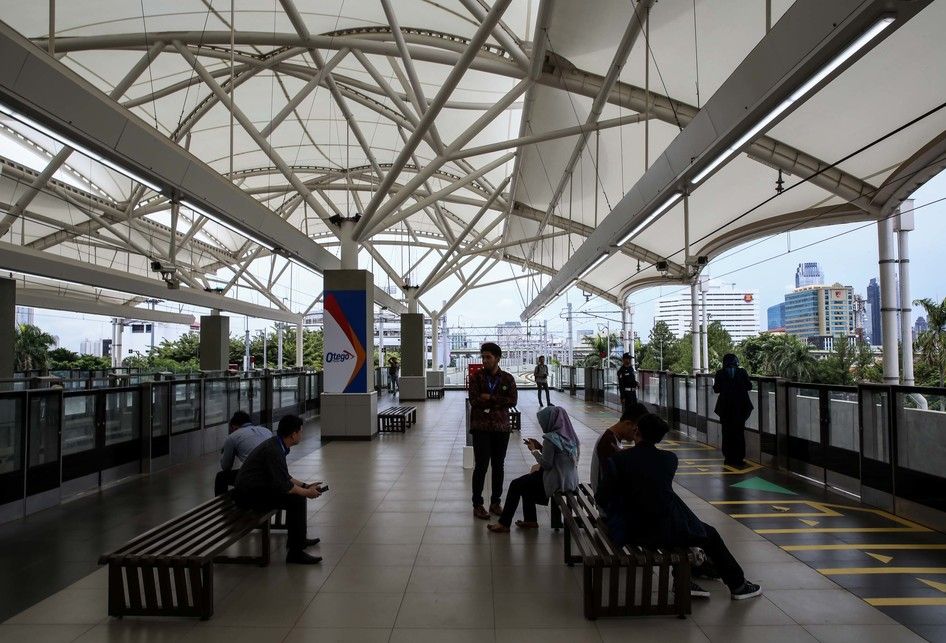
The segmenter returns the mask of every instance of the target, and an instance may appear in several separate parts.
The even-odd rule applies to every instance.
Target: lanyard
[[[491,395],[494,393],[499,383],[501,378],[499,376],[493,377],[487,374],[485,378],[487,386]]]

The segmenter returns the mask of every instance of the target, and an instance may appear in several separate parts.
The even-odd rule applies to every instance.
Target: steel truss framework
[[[541,0],[531,41],[522,40],[502,19],[512,0],[459,0],[455,8],[473,28],[472,36],[401,25],[397,3],[379,0],[386,24],[314,33],[292,0],[280,0],[283,19],[293,30],[267,32],[230,28],[229,13],[204,3],[227,30],[159,31],[31,38],[34,44],[75,67],[85,53],[137,52],[140,57],[108,94],[117,104],[140,115],[150,115],[168,139],[186,149],[201,127],[228,128],[207,120],[225,114],[242,141],[227,154],[204,158],[232,182],[267,207],[272,218],[287,221],[320,246],[335,247],[337,228],[326,222],[355,208],[362,216],[355,229],[356,238],[378,268],[400,287],[413,273],[420,297],[442,283],[453,284],[453,295],[437,309],[421,299],[423,310],[439,316],[473,289],[507,281],[528,280],[531,303],[523,315],[532,316],[570,282],[619,306],[634,288],[693,278],[693,268],[635,240],[618,246],[617,253],[647,267],[666,261],[663,273],[601,280],[583,272],[603,246],[589,243],[606,229],[572,217],[567,203],[577,163],[593,154],[591,137],[612,128],[641,128],[651,121],[685,130],[700,122],[702,110],[683,100],[620,80],[633,51],[649,57],[648,19],[663,8],[649,0],[636,2],[603,76],[575,66],[551,47],[547,35],[557,2]],[[135,182],[129,192],[108,191],[70,160],[72,149],[45,149],[41,137],[27,142],[50,161],[42,172],[0,158],[1,180],[16,184],[15,199],[1,204],[0,235],[27,248],[97,263],[102,270],[145,272],[147,262],[156,260],[175,265],[184,290],[217,290],[228,299],[253,292],[266,303],[255,312],[280,318],[310,310],[318,298],[298,303],[294,312],[272,289],[289,275],[289,260],[255,242],[227,232],[209,218]],[[890,207],[876,199],[882,188],[776,138],[761,134],[745,146],[747,158],[794,176],[814,175],[811,184],[850,205],[841,211],[806,209],[739,227],[707,242],[702,254],[715,255],[741,241],[795,227],[874,218]],[[566,162],[548,177],[553,193],[545,208],[532,205],[520,178],[525,153],[548,141],[561,141],[572,148]],[[591,102],[586,118],[571,126],[536,132],[532,125],[542,91],[562,92]],[[279,83],[270,121],[259,123],[242,106],[243,90],[264,74]],[[345,125],[333,142],[320,135],[302,109],[320,88]],[[477,102],[454,94],[470,74],[488,74],[504,81],[507,91],[495,102]],[[274,134],[290,127],[323,163],[293,162],[290,147],[273,144]],[[483,144],[484,133],[512,111],[521,112],[516,136]],[[169,129],[156,116],[166,103],[190,92],[199,95]],[[418,252],[407,265],[394,266],[381,249],[406,245]],[[35,205],[51,198],[65,205],[73,219],[56,218]],[[341,163],[328,147],[340,145],[341,138],[363,163]],[[397,133],[396,146],[379,146],[372,141],[381,124]],[[452,138],[441,134],[458,112],[473,114]],[[30,139],[29,129],[6,126],[0,135]],[[546,243],[572,249],[549,263]],[[68,170],[87,184],[84,190],[59,177]],[[618,213],[617,205],[609,219],[636,220],[641,212]],[[617,118],[601,118],[609,105],[629,112]],[[493,269],[503,263],[522,273],[506,277]],[[34,227],[29,237],[17,225],[26,220]],[[179,71],[162,77],[158,62]],[[610,232],[606,243],[613,247],[623,235]],[[249,269],[268,265],[268,277]],[[140,80],[149,77],[149,88],[142,93]],[[728,132],[706,146],[727,141]],[[133,306],[142,296],[121,301]]]

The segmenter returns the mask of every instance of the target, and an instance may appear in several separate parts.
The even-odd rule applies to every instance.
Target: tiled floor
[[[100,569],[0,624],[0,641],[51,641],[256,641],[439,641],[566,642],[655,641],[768,641],[881,642],[921,641],[919,637],[682,486],[679,492],[702,518],[718,527],[749,576],[765,583],[764,597],[733,603],[723,585],[707,582],[713,598],[695,603],[692,618],[606,619],[591,622],[582,618],[579,570],[561,564],[561,535],[545,529],[530,533],[488,534],[483,522],[471,518],[469,502],[470,471],[461,468],[463,439],[463,394],[449,392],[444,399],[418,403],[418,424],[404,435],[385,435],[369,443],[332,442],[292,463],[295,478],[328,480],[332,491],[310,503],[309,529],[323,541],[315,550],[325,558],[320,567],[285,566],[277,556],[270,568],[218,566],[215,577],[216,613],[209,622],[178,619],[110,619],[106,617],[106,577]],[[614,415],[561,395],[557,400],[568,407],[584,447],[583,474],[587,478],[592,443]],[[506,460],[506,482],[527,471],[532,459],[519,441],[513,441]],[[538,436],[531,396],[523,396],[523,435]],[[208,462],[205,477],[212,476],[213,462]],[[282,548],[282,536],[273,545]]]

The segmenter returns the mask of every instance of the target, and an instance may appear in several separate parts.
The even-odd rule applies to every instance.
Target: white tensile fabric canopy
[[[719,168],[621,246],[617,244],[646,212],[624,198],[643,185],[712,102],[738,101],[730,80],[749,62],[782,56],[779,41],[816,2],[767,0],[592,0],[280,0],[276,2],[204,0],[77,0],[51,3],[0,1],[2,21],[126,110],[264,205],[272,222],[280,218],[337,256],[338,230],[328,217],[363,215],[355,229],[363,266],[372,265],[378,286],[420,285],[424,310],[449,307],[476,286],[515,278],[523,288],[529,316],[571,283],[619,305],[635,288],[693,279],[698,256],[710,258],[742,242],[789,229],[879,218],[904,194],[904,174],[923,181],[938,169],[946,120],[946,78],[936,62],[946,59],[946,3],[906,1],[891,28],[725,161]],[[64,145],[12,115],[0,115],[1,242],[157,281],[151,262],[171,263],[181,290],[220,290],[228,298],[295,315],[313,308],[315,297],[298,295],[307,274],[243,233],[267,230],[267,219],[234,229],[186,205],[172,211],[173,195],[156,193],[84,154],[72,153],[46,181],[41,175]],[[776,96],[788,75],[775,66],[756,68],[760,96]],[[830,58],[851,38],[829,35],[805,56]],[[70,286],[71,293],[133,304],[137,295]],[[852,21],[879,3],[838,0]],[[608,234],[609,257],[588,269],[602,251],[595,235]],[[730,143],[740,132],[720,132],[705,145]],[[24,277],[36,290],[62,287]]]

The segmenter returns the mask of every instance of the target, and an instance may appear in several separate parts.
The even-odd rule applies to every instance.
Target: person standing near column
[[[388,372],[389,382],[389,389],[392,394],[398,392],[399,388],[398,384],[399,367],[397,358],[392,356],[389,360]]]
[[[508,410],[516,405],[518,400],[515,381],[512,375],[500,369],[499,364],[503,352],[496,343],[488,342],[481,345],[481,358],[483,367],[469,379],[469,400],[471,408],[470,429],[474,454],[474,469],[472,479],[472,500],[474,517],[488,521],[491,513],[498,516],[502,514],[501,498],[503,489],[504,463],[511,429]],[[488,512],[484,506],[483,491],[487,468],[491,468],[491,499]]]
[[[723,356],[723,368],[716,372],[713,387],[714,392],[719,395],[714,409],[721,421],[722,442],[721,449],[723,453],[725,464],[734,467],[743,467],[745,455],[745,423],[754,408],[748,393],[753,388],[746,370],[739,367],[738,358],[732,353]]]
[[[537,386],[538,398],[540,408],[543,407],[542,400],[542,391],[545,390],[546,396],[546,403],[551,406],[548,382],[548,366],[546,365],[544,356],[538,356],[538,362],[534,370],[534,378]]]
[[[620,400],[622,404],[622,415],[628,412],[629,409],[638,402],[636,390],[638,385],[630,354],[625,352],[622,357],[622,365],[617,372],[617,376]]]

